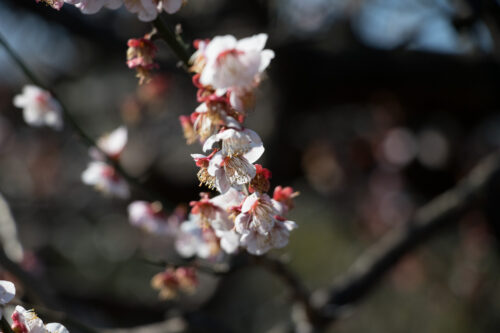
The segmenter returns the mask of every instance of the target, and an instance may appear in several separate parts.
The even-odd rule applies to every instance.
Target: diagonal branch
[[[354,303],[368,294],[389,270],[395,266],[402,257],[414,249],[444,227],[452,223],[478,199],[494,176],[500,173],[500,153],[494,153],[484,159],[456,186],[440,195],[416,211],[415,216],[403,226],[394,230],[360,256],[348,272],[330,291],[326,302],[322,307],[325,320],[329,322],[336,320],[340,312],[340,307]]]

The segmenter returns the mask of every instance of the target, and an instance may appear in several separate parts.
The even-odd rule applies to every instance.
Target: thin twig
[[[0,43],[4,48],[10,57],[19,67],[28,79],[38,86],[50,92],[55,99],[57,99],[61,107],[63,115],[66,121],[76,133],[78,137],[82,140],[85,145],[95,148],[105,157],[107,162],[126,180],[132,185],[136,187],[141,188],[151,195],[155,200],[160,200],[165,208],[173,209],[173,205],[160,194],[150,188],[146,189],[141,181],[124,170],[118,161],[110,157],[98,146],[93,138],[81,127],[55,92],[42,82],[26,64],[21,58],[12,48],[4,37],[0,33]]]
[[[182,40],[180,36],[176,34],[171,30],[166,22],[165,15],[161,14],[153,21],[153,25],[157,30],[162,39],[166,42],[177,57],[183,64],[185,68],[188,68],[189,66],[190,53],[186,44]]]

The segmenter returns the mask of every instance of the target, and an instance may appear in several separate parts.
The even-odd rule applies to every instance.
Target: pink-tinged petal
[[[255,204],[260,198],[260,194],[256,192],[247,197],[243,203],[242,208],[242,213],[246,213],[250,211]]]
[[[49,323],[45,325],[45,329],[46,329],[48,333],[69,333],[69,332],[62,324],[58,323]]]
[[[181,7],[183,2],[182,0],[163,0],[163,8],[167,13],[172,14],[180,10]]]
[[[247,51],[252,51],[254,50],[259,51],[263,50],[268,38],[267,34],[263,33],[262,33],[249,37],[244,38],[238,41],[237,46],[239,50]]]
[[[247,233],[241,237],[240,241],[242,246],[245,246],[248,252],[254,255],[262,255],[269,251],[272,247],[266,236],[263,236],[257,233]]]
[[[203,146],[203,151],[206,152],[211,151],[214,149],[214,145],[221,140],[218,139],[218,135],[212,135],[206,140]]]
[[[245,213],[241,213],[236,217],[235,222],[235,230],[240,234],[245,234],[249,232],[249,225],[252,218],[253,217],[249,214]]]
[[[221,164],[224,160],[224,157],[220,151],[219,151],[212,157],[209,163],[209,165],[207,169],[208,173],[212,176],[216,176],[217,177],[216,173],[222,169]],[[220,176],[221,176],[220,172],[219,175]]]
[[[224,232],[216,232],[216,234],[220,239],[220,245],[223,250],[227,253],[230,254],[236,253],[240,244],[239,238],[240,240],[240,235],[233,231],[228,231]]]
[[[261,60],[259,68],[259,72],[263,72],[269,65],[271,61],[275,56],[275,55],[274,51],[270,50],[263,50],[261,54]]]

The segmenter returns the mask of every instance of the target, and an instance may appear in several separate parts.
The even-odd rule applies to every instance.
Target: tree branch
[[[494,153],[483,160],[456,186],[437,197],[416,211],[413,217],[405,224],[389,233],[359,257],[350,270],[329,292],[329,297],[322,307],[322,311],[326,322],[331,322],[338,318],[342,306],[356,302],[366,295],[401,258],[432,236],[439,230],[447,225],[456,221],[457,217],[471,206],[484,191],[489,183],[500,171],[500,153]]]

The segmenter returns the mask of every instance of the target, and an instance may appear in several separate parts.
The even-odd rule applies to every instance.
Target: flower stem
[[[167,24],[163,14],[160,14],[153,22],[153,26],[157,29],[158,33],[161,37],[169,46],[186,68],[189,67],[190,52],[186,43],[184,43],[181,37],[173,32]]]

